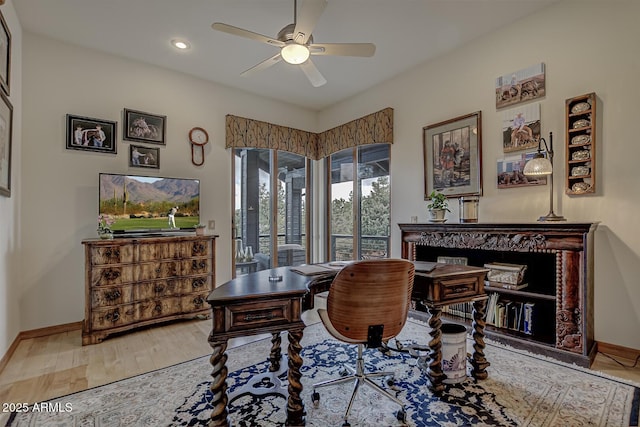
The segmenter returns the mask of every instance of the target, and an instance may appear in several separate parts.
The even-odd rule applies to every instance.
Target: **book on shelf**
[[[533,324],[535,315],[534,310],[535,312],[535,303],[529,302],[523,303],[523,322],[522,331],[526,334],[533,335]]]
[[[499,282],[489,280],[485,280],[485,287],[490,288],[506,289],[513,290],[519,290],[527,287],[528,283],[513,284],[509,283]]]

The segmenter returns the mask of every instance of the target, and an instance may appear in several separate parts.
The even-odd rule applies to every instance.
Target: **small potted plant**
[[[442,222],[446,221],[445,217],[445,213],[450,211],[448,207],[448,200],[446,196],[442,193],[438,191],[433,190],[428,197],[429,204],[427,206],[430,215],[429,222]]]
[[[197,224],[194,226],[195,228],[196,235],[204,235],[205,231],[206,225],[202,224]]]
[[[111,227],[115,222],[109,215],[105,215],[101,214],[98,218],[98,225],[97,229],[98,235],[101,239],[113,239],[113,233]]]

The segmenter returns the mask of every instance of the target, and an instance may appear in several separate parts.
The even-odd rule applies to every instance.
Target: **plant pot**
[[[429,212],[429,221],[432,222],[443,222],[447,219],[445,219],[446,210],[444,209],[430,209]]]
[[[97,234],[101,237],[99,238],[105,240],[110,240],[114,238],[113,233],[109,232],[101,232]]]
[[[200,236],[205,234],[205,229],[204,227],[200,227],[195,229],[195,234]]]

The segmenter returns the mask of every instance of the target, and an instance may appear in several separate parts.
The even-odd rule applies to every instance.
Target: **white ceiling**
[[[24,30],[67,42],[183,72],[201,78],[314,110],[321,110],[369,88],[411,68],[547,6],[559,0],[330,0],[313,33],[314,43],[374,43],[377,47],[375,55],[369,58],[319,56],[312,59],[328,82],[325,86],[314,88],[296,66],[281,62],[265,70],[247,77],[240,76],[241,72],[277,53],[277,48],[254,41],[216,31],[211,28],[212,22],[221,22],[273,37],[285,26],[293,22],[293,0],[15,0],[14,5]],[[169,44],[174,37],[190,40],[192,47],[189,51],[178,51]]]

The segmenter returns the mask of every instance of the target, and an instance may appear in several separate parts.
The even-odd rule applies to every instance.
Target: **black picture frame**
[[[129,149],[129,166],[132,167],[146,168],[159,169],[160,165],[160,149],[155,147],[148,147],[130,144]]]
[[[66,149],[89,151],[113,154],[117,154],[117,142],[116,138],[117,132],[117,122],[101,119],[72,115],[67,113],[66,128]]]
[[[0,11],[0,86],[3,92],[8,96],[10,95],[10,82],[11,60],[11,33],[2,13]]]
[[[0,92],[0,98],[2,98],[2,102],[0,102],[0,195],[10,197],[11,193],[11,170],[12,148],[12,134],[13,112],[13,108],[8,98],[4,93]]]
[[[148,143],[166,145],[165,141],[166,125],[166,116],[154,114],[124,108],[124,114],[123,137],[124,140]]]

